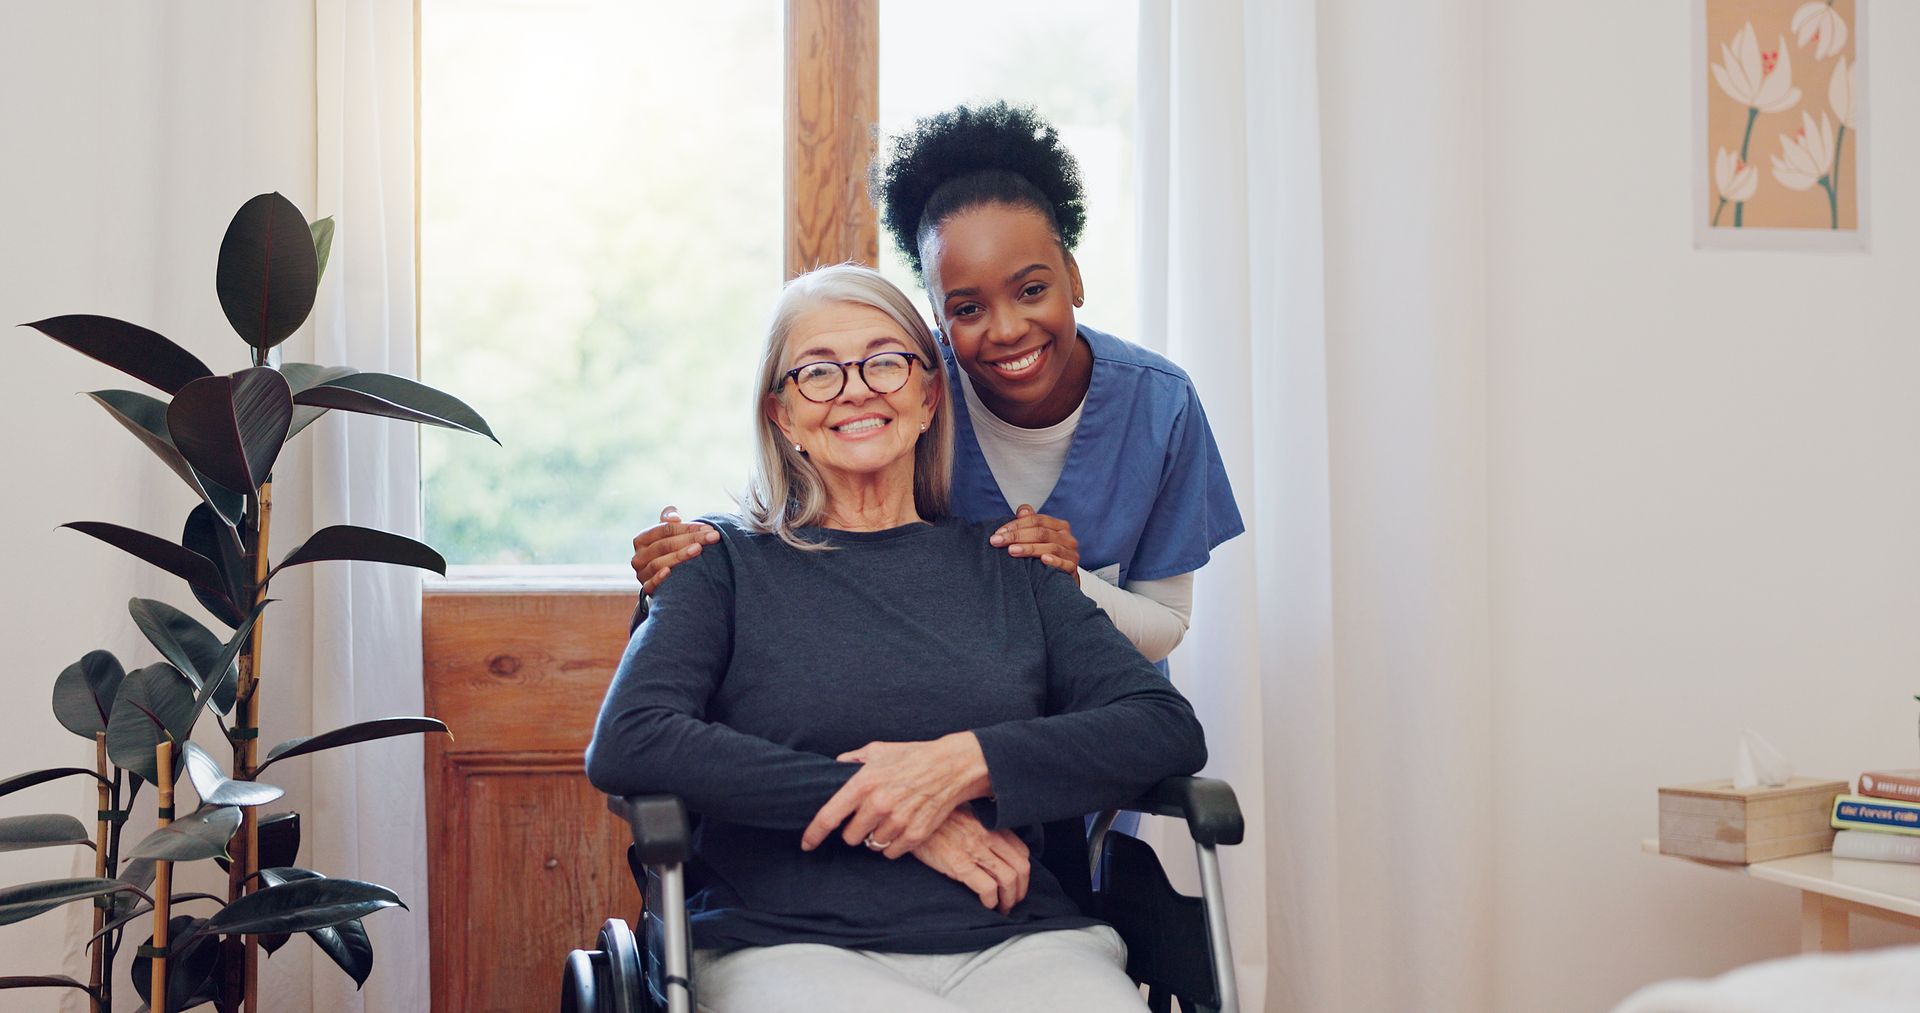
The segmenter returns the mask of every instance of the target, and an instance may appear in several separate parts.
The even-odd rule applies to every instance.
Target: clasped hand
[[[838,827],[846,844],[858,845],[871,841],[890,858],[899,858],[927,840],[953,810],[964,802],[990,794],[990,779],[978,739],[970,732],[961,732],[922,742],[873,742],[837,756],[837,761],[861,763],[862,767],[825,803],[802,834],[802,850],[814,850]]]
[[[802,835],[802,850],[815,850],[838,828],[842,841],[851,846],[868,846],[890,860],[909,855],[974,891],[983,905],[1006,914],[1027,895],[1030,867],[1027,846],[1009,830],[987,831],[965,802],[990,794],[991,781],[978,740],[970,731],[922,742],[873,742],[835,758],[863,765],[821,809]]]

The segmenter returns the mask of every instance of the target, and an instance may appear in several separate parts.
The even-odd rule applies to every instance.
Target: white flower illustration
[[[1796,33],[1798,43],[1803,47],[1813,44],[1815,59],[1823,59],[1843,51],[1848,37],[1847,23],[1830,4],[1822,2],[1808,2],[1798,8],[1791,20],[1791,27]]]
[[[1837,62],[1830,80],[1829,91],[1830,104],[1841,125],[1850,129],[1858,128],[1855,121],[1857,90],[1857,64],[1850,66],[1844,55]]]
[[[1715,163],[1715,179],[1718,190],[1723,200],[1738,203],[1750,200],[1756,191],[1758,180],[1757,167],[1740,162],[1737,156],[1723,147],[1718,150]]]
[[[1833,124],[1824,112],[1817,129],[1809,113],[1803,112],[1803,128],[1794,135],[1781,135],[1782,153],[1771,157],[1774,175],[1781,184],[1793,190],[1804,191],[1824,182],[1830,173],[1835,153],[1835,132]]]
[[[1713,65],[1711,69],[1716,81],[1726,94],[1742,105],[1769,113],[1787,110],[1799,102],[1801,92],[1793,87],[1790,55],[1781,36],[1775,51],[1761,52],[1750,21],[1735,38],[1731,47],[1722,42],[1723,63]]]

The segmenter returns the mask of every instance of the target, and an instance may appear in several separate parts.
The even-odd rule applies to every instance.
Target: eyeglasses
[[[820,361],[805,363],[784,373],[776,391],[791,380],[804,398],[815,403],[827,403],[837,398],[845,390],[849,367],[857,368],[864,384],[875,394],[889,394],[901,390],[908,382],[914,363],[922,361],[913,353],[890,351],[874,354],[863,359],[844,362]]]

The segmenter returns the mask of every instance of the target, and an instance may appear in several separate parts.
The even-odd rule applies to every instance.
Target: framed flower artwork
[[[1867,148],[1864,0],[1696,0],[1694,183],[1694,234],[1696,247],[1813,250],[1859,250],[1867,248]]]

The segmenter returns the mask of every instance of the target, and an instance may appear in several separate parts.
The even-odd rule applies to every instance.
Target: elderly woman
[[[953,426],[936,344],[905,295],[867,268],[838,265],[790,282],[779,301],[760,368],[759,461],[739,518],[710,518],[722,537],[663,586],[631,641],[604,702],[587,756],[588,777],[605,793],[674,792],[702,817],[694,845],[710,884],[690,900],[700,1001],[709,1011],[1134,1010],[1145,1008],[1124,972],[1124,948],[1115,932],[1080,913],[1042,865],[1028,863],[1041,823],[1123,803],[1163,777],[1194,772],[1205,762],[1203,736],[1189,706],[1062,571],[991,548],[984,528],[946,518]]]

